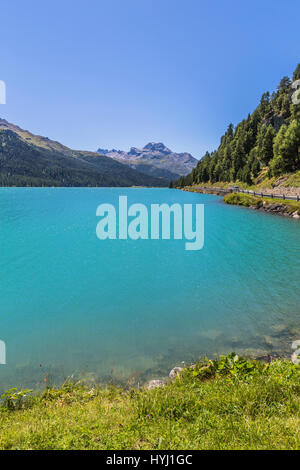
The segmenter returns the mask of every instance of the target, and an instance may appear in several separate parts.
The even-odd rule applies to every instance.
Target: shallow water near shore
[[[0,365],[0,390],[10,387],[40,387],[46,382],[58,383],[72,374],[90,381],[116,382],[141,381],[166,375],[170,368],[184,361],[188,363],[204,355],[210,356],[233,351],[260,356],[277,352],[289,354],[292,340],[300,339],[300,292],[299,285],[300,263],[300,222],[224,204],[221,197],[163,189],[79,188],[1,188],[0,193],[0,274],[0,339],[6,342],[7,365]],[[153,203],[203,203],[205,207],[205,242],[202,251],[185,251],[185,240],[99,240],[96,236],[96,209],[99,204],[110,203],[117,207],[119,195],[127,195],[129,204],[142,203],[148,206]]]

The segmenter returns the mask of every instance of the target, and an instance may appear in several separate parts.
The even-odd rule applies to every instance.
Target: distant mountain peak
[[[170,149],[169,149],[161,142],[157,143],[153,142],[151,142],[149,143],[143,147],[144,150],[157,151],[172,153]]]
[[[198,161],[189,153],[177,153],[172,151],[161,142],[150,142],[143,147],[143,148],[131,147],[129,152],[114,149],[109,151],[104,149],[99,149],[98,152],[127,164],[135,168],[144,173],[154,175],[169,180],[187,174],[197,165]]]
[[[103,155],[107,155],[105,154],[109,153],[109,150],[107,149],[98,148],[97,153],[99,153]]]

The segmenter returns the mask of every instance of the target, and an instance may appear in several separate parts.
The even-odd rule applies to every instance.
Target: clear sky
[[[119,148],[127,150],[132,146],[143,146],[150,141],[161,141],[176,151],[188,151],[198,158],[207,150],[212,150],[218,146],[220,137],[230,122],[235,124],[255,108],[262,92],[276,88],[283,75],[291,75],[300,59],[300,0],[254,0],[250,1],[238,0],[214,1],[186,0],[14,0],[1,2],[0,45],[0,79],[5,81],[7,86],[7,105],[0,105],[0,116],[31,131],[61,142],[75,149]]]

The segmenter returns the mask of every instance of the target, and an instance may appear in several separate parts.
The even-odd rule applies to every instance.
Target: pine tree
[[[300,63],[299,63],[296,68],[293,74],[293,81],[300,79]]]
[[[285,172],[295,171],[300,169],[300,121],[295,119],[291,123],[289,126],[283,125],[274,140],[273,153],[274,151],[274,157],[270,164],[270,167],[273,174],[275,176]]]
[[[261,161],[266,165],[268,165],[269,161],[273,158],[273,143],[276,133],[274,129],[270,124],[266,129],[266,130],[262,139],[261,151],[260,156]]]
[[[299,159],[299,138],[300,106],[292,103],[291,98],[293,91],[291,87],[291,80],[287,77],[283,77],[278,86],[276,91],[271,94],[267,92],[262,95],[260,102],[256,109],[235,127],[231,123],[221,139],[218,149],[212,153],[206,152],[205,156],[199,161],[195,169],[184,179],[179,179],[181,185],[185,182],[198,183],[210,181],[212,183],[220,181],[226,182],[240,180],[249,183],[256,178],[263,167],[268,167],[268,174],[277,176],[286,172],[295,171],[300,168]],[[293,75],[293,81],[300,79],[300,65],[299,63]]]

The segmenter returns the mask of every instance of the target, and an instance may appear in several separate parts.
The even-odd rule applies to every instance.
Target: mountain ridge
[[[42,136],[34,134],[0,118],[0,186],[99,186],[166,186],[165,180],[153,177],[138,171],[113,159],[95,152],[76,150],[71,149],[58,142]]]
[[[161,142],[150,142],[143,147],[144,148],[133,147],[132,146],[128,152],[122,150],[112,149],[111,150],[99,148],[97,152],[101,153],[112,158],[128,165],[146,174],[150,174],[158,177],[167,178],[169,181],[186,175],[197,165],[198,161],[188,152],[177,153],[172,151]]]

